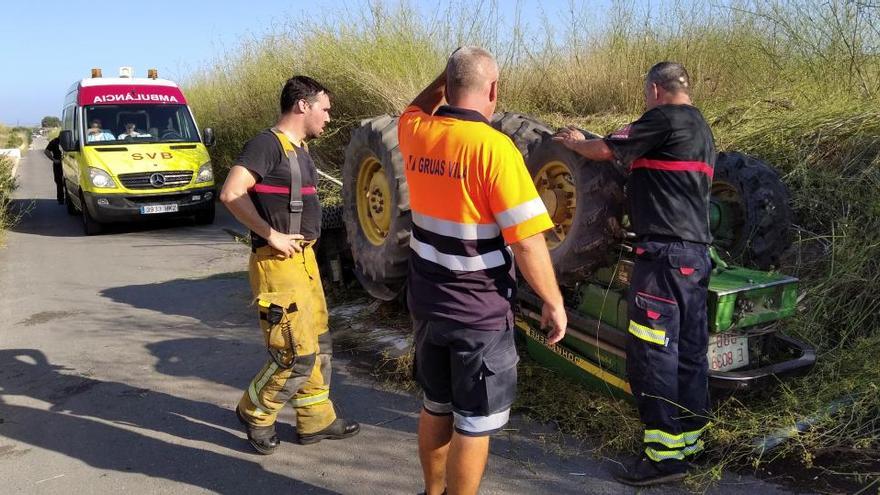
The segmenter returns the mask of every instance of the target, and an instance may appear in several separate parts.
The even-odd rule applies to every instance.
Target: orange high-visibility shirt
[[[448,106],[441,107],[434,115],[428,115],[412,105],[401,115],[398,126],[399,142],[409,189],[413,228],[410,244],[413,251],[409,282],[409,305],[414,318],[452,320],[470,328],[488,330],[502,330],[510,325],[510,302],[515,296],[516,285],[511,252],[506,246],[547,230],[553,225],[519,152],[509,137],[492,128],[482,115],[474,111]]]

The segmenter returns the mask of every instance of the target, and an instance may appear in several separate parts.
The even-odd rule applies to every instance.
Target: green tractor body
[[[808,371],[815,361],[815,352],[806,344],[780,333],[777,327],[780,320],[792,316],[796,310],[798,279],[783,275],[726,265],[718,260],[710,278],[707,306],[710,337],[707,355],[710,371],[710,385],[717,391],[751,388],[775,379]],[[569,330],[564,340],[555,345],[548,344],[539,326],[541,301],[526,287],[521,288],[519,310],[516,323],[529,352],[536,360],[578,381],[620,397],[629,396],[630,390],[626,375],[626,347],[628,322],[627,299],[633,262],[628,256],[613,265],[599,269],[591,279],[566,293],[569,318]]]

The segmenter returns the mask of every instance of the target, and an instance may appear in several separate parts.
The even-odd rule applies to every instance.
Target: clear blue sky
[[[258,0],[201,2],[182,0],[154,0],[123,2],[116,0],[59,1],[53,0],[28,2],[23,0],[13,0],[0,6],[0,61],[3,67],[0,79],[0,122],[9,125],[35,125],[46,115],[60,116],[60,109],[66,89],[75,81],[88,76],[92,67],[102,67],[104,76],[115,76],[120,66],[133,66],[138,76],[143,76],[148,68],[158,68],[160,77],[178,80],[225,52],[233,50],[242,39],[260,37],[279,22],[308,16],[316,18],[351,15],[351,9],[363,9],[364,2],[360,0],[312,0],[308,1]],[[545,12],[552,20],[570,8],[570,0],[520,0],[520,8],[524,19],[537,18]],[[577,0],[577,8],[607,8],[611,0]],[[411,2],[422,10],[436,10],[445,2],[433,0],[415,0]],[[513,12],[516,2],[512,0],[497,0],[502,12]]]

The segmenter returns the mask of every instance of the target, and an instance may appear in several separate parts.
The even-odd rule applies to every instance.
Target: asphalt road
[[[342,414],[362,422],[362,433],[352,439],[301,446],[294,443],[293,416],[288,408],[281,416],[279,430],[283,444],[275,455],[264,457],[251,452],[233,412],[237,400],[265,357],[244,273],[248,251],[221,228],[242,229],[221,206],[214,226],[195,226],[187,222],[120,226],[101,236],[84,237],[78,217],[70,216],[55,201],[50,162],[42,153],[43,139],[19,163],[16,208],[23,216],[0,250],[0,493],[167,493],[414,494],[422,489],[415,434],[419,400],[414,395],[383,390],[344,353],[335,359],[332,396]],[[508,432],[495,439],[482,494],[578,493],[615,494],[636,492],[612,481],[608,472],[614,461],[594,459],[577,441],[544,442],[552,428],[515,417]],[[783,493],[772,485],[731,475],[708,491],[727,494]],[[662,488],[646,493],[679,493],[681,488]]]

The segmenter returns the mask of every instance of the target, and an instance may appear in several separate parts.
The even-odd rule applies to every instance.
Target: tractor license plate
[[[150,205],[140,206],[140,214],[150,214],[163,213],[178,212],[179,208],[178,204],[160,204],[156,205]]]
[[[715,334],[710,336],[707,356],[708,358],[709,366],[712,371],[728,371],[744,367],[749,364],[748,343],[748,338],[740,335],[726,334]]]

